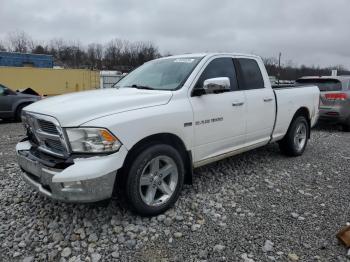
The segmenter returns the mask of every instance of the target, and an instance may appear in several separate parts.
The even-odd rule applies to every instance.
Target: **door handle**
[[[235,102],[233,103],[232,104],[233,107],[243,106],[244,104],[244,102]]]
[[[264,98],[264,102],[269,102],[273,101],[273,98]]]

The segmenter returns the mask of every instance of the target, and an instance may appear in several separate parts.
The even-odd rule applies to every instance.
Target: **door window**
[[[4,96],[5,95],[5,91],[4,87],[0,85],[0,96]]]
[[[236,61],[239,67],[240,71],[239,83],[240,89],[248,90],[253,89],[260,89],[264,88],[264,82],[263,77],[261,73],[260,68],[258,64],[255,60],[251,59],[241,58],[237,58]]]
[[[232,91],[234,91],[238,89],[237,79],[235,69],[232,58],[226,57],[228,58],[217,58],[211,61],[207,66],[201,75],[195,87],[195,89],[202,89],[203,87],[204,81],[208,79],[222,77],[228,77],[230,80],[230,87]]]

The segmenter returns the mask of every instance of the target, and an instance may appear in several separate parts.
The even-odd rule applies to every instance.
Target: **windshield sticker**
[[[173,61],[176,63],[191,63],[196,59],[177,59]]]

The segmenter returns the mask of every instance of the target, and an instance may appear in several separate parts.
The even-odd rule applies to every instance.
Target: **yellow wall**
[[[62,69],[40,68],[14,67],[0,67],[0,83],[8,87],[13,90],[22,89],[29,87],[33,89],[41,95],[56,95],[66,93],[99,88],[99,71],[94,71],[82,69]]]

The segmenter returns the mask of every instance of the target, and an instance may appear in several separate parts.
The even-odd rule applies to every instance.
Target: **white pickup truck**
[[[298,156],[303,153],[310,135],[310,129],[317,122],[320,92],[318,88],[313,86],[279,89],[273,90],[262,60],[257,56],[237,54],[189,54],[162,58],[145,63],[117,83],[115,88],[77,93],[48,98],[30,105],[24,109],[22,118],[27,132],[27,138],[17,144],[16,149],[19,164],[23,170],[23,178],[36,189],[52,199],[71,202],[96,202],[110,198],[116,191],[121,190],[130,208],[141,215],[155,215],[163,212],[173,205],[178,198],[183,184],[192,182],[192,170],[197,167],[259,147],[278,141],[282,152],[290,156]]]

